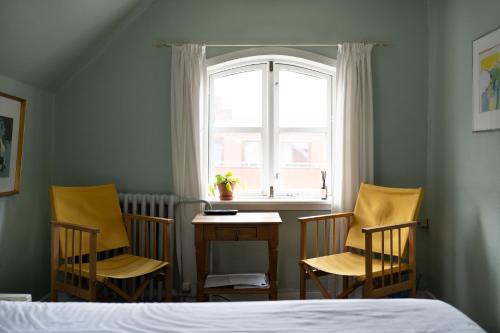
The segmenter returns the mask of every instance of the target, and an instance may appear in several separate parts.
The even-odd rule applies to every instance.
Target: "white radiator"
[[[124,213],[138,214],[159,217],[174,218],[174,207],[176,200],[176,196],[168,194],[152,194],[130,193],[119,193],[118,195],[123,214]]]
[[[176,202],[176,196],[168,194],[154,194],[132,193],[118,193],[121,208],[123,213],[127,213],[144,215],[157,217],[174,218],[174,210]],[[162,301],[162,296],[163,282],[154,280],[154,282],[150,284],[142,296],[141,301]],[[131,238],[136,239],[137,228],[133,228]],[[172,238],[171,248],[172,258],[175,256],[173,250],[174,246]],[[134,288],[141,281],[133,281],[132,283]],[[171,231],[172,235],[175,235],[175,223]],[[160,243],[157,248],[162,249],[162,239],[160,239]]]

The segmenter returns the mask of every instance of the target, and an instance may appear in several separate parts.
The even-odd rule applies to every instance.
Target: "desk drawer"
[[[211,235],[216,237],[212,238],[215,240],[230,240],[234,241],[243,240],[258,240],[257,233],[257,227],[214,227],[215,235]]]

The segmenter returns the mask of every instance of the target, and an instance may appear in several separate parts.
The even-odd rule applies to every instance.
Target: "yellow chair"
[[[382,297],[409,289],[413,298],[416,292],[415,226],[423,194],[422,188],[411,189],[389,188],[361,183],[354,212],[339,213],[299,218],[301,225],[300,260],[300,298],[305,300],[306,290],[306,280],[311,279],[325,298],[332,298],[329,292],[321,283],[319,277],[332,274],[343,277],[343,290],[336,298],[345,298],[359,286],[363,286],[363,297],[370,298]],[[346,221],[347,236],[343,253],[334,253],[336,223]],[[315,229],[314,238],[314,257],[307,258],[307,227],[311,223]],[[402,273],[408,274],[408,279],[402,279]]]
[[[108,185],[85,187],[58,187],[53,185],[50,189],[54,221],[52,221],[51,288],[51,301],[57,301],[57,292],[61,291],[91,301],[96,301],[96,288],[98,284],[108,287],[125,300],[131,302],[138,299],[153,278],[157,278],[162,274],[166,301],[171,300],[171,287],[170,230],[171,219],[128,214],[122,214],[115,185]],[[131,290],[132,284],[130,279],[142,277],[143,281],[135,290]],[[129,292],[125,291],[112,281],[126,280]],[[98,254],[107,254],[107,259],[98,260]],[[136,231],[133,243],[131,236],[135,226]]]

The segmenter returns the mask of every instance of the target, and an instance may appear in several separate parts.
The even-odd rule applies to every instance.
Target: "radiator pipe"
[[[174,208],[175,209],[180,205],[187,204],[204,203],[206,206],[207,204],[209,208],[212,209],[212,206],[210,202],[206,200],[200,199],[181,198],[179,198],[180,200],[175,203]]]

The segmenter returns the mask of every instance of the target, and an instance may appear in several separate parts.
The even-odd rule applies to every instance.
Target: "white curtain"
[[[354,207],[361,182],[373,183],[373,108],[372,85],[371,56],[373,45],[357,43],[345,43],[339,46],[337,57],[336,80],[336,105],[334,115],[333,150],[334,169],[333,173],[332,212],[351,211]],[[337,247],[336,251],[340,251],[346,236],[346,229],[342,227],[336,229]],[[335,283],[337,291],[340,284]]]
[[[203,95],[206,78],[205,46],[189,44],[178,46],[172,46],[171,69],[171,129],[172,161],[174,193],[181,198],[196,199],[202,199],[203,188],[201,176],[201,136],[200,131],[202,120]],[[176,253],[180,282],[195,282],[195,264],[193,228],[191,224],[192,217],[200,210],[200,205],[182,205],[178,207],[175,221]]]
[[[346,43],[339,46],[337,59],[336,80],[336,106],[334,116],[334,143],[333,147],[334,165],[334,181],[332,211],[339,211],[352,210],[355,203],[360,182],[373,182],[373,108],[372,87],[371,54],[373,45],[356,43]]]

